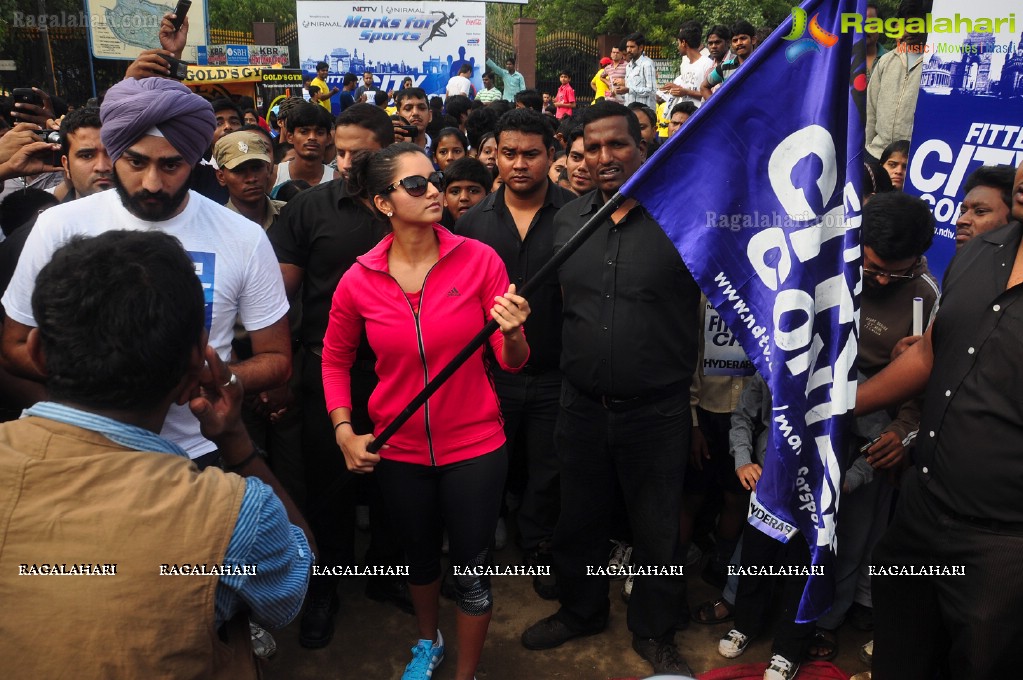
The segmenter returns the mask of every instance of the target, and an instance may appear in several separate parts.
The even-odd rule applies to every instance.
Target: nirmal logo
[[[829,48],[835,45],[839,40],[838,36],[822,28],[818,22],[818,14],[814,15],[808,22],[807,13],[802,7],[793,7],[791,11],[792,17],[792,26],[790,32],[783,39],[794,43],[786,48],[785,53],[787,59],[791,64],[805,54],[811,52],[822,53],[821,47]],[[809,37],[803,36],[809,31]]]

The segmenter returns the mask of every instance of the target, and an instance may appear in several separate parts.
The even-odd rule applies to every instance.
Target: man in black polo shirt
[[[495,367],[492,373],[501,405],[509,451],[514,455],[524,448],[529,472],[517,518],[522,548],[527,552],[527,564],[550,564],[550,545],[559,510],[558,469],[554,446],[554,430],[561,387],[561,374],[558,367],[561,350],[561,297],[556,277],[552,277],[530,296],[529,361],[519,374],[510,374]],[[554,155],[554,133],[543,115],[530,109],[515,109],[504,114],[496,126],[497,164],[502,186],[463,216],[456,225],[455,232],[487,243],[500,255],[508,270],[510,280],[520,288],[554,255],[554,215],[575,196],[549,180],[548,174]],[[534,589],[547,600],[558,596],[553,583],[534,576]]]
[[[856,413],[868,413],[923,392],[924,404],[913,467],[904,474],[895,518],[873,552],[872,579],[875,629],[873,669],[875,679],[931,679],[940,672],[956,678],[1018,678],[1018,652],[1023,633],[1023,582],[1018,573],[1023,554],[1023,400],[1019,394],[1023,378],[1023,224],[1023,163],[1014,177],[1012,223],[974,238],[960,249],[945,274],[940,310],[924,337],[858,390]]]
[[[633,200],[628,200],[559,268],[559,282],[563,292],[562,372],[564,379],[556,438],[561,474],[562,507],[552,547],[560,592],[561,610],[524,631],[521,642],[529,649],[550,649],[578,636],[600,633],[606,625],[610,606],[607,575],[591,575],[605,563],[616,482],[621,485],[634,537],[633,565],[657,574],[637,577],[629,604],[628,625],[633,634],[633,648],[660,673],[692,674],[674,646],[674,625],[684,605],[683,582],[680,573],[678,518],[691,425],[688,390],[696,363],[700,291],[672,243],[651,216]],[[584,156],[598,189],[567,204],[555,218],[555,247],[562,245],[638,170],[646,155],[636,114],[619,104],[602,101],[584,112]]]
[[[322,340],[327,326],[332,296],[344,272],[355,263],[355,258],[369,251],[386,233],[386,224],[374,218],[372,212],[347,193],[345,179],[353,153],[361,150],[374,151],[393,143],[393,127],[387,114],[371,103],[350,106],[338,117],[334,134],[340,178],[300,193],[283,208],[268,233],[278,258],[289,299],[301,288],[303,309],[300,336],[304,357],[302,369],[303,443],[308,495],[306,516],[320,547],[320,567],[349,566],[354,560],[354,500],[344,460],[338,448],[325,404],[321,373]],[[338,606],[336,590],[340,577],[316,575],[311,579],[306,611],[301,621],[300,644],[312,648],[327,646],[333,634],[333,616]],[[352,372],[353,397],[356,401],[352,420],[361,431],[371,431],[366,402],[376,382],[373,353],[365,342],[361,345]],[[389,536],[382,510],[375,508],[371,515],[373,534],[367,564],[384,565],[399,550],[387,544]],[[398,582],[381,582],[377,576],[367,587],[367,595],[376,599],[395,600],[410,612],[411,606]]]

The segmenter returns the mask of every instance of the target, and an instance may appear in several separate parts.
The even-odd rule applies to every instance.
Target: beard
[[[114,187],[123,205],[131,214],[140,219],[155,222],[167,220],[175,214],[188,194],[190,182],[186,181],[174,195],[164,192],[150,192],[144,189],[130,195],[121,182],[115,170],[112,176]]]
[[[890,282],[886,285],[882,285],[872,280],[868,277],[864,275],[864,284],[862,290],[862,294],[866,297],[878,300],[882,300],[892,296],[904,285],[905,281],[894,281]]]

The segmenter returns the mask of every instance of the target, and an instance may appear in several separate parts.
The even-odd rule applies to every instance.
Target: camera
[[[59,131],[53,130],[36,130],[35,133],[41,137],[40,141],[49,143],[58,144],[61,142]]]
[[[44,153],[48,154],[44,157],[47,165],[59,168],[62,164],[62,151],[58,149],[44,152],[40,152],[37,154],[41,157]],[[34,133],[40,137],[40,141],[53,144],[60,144],[60,133],[55,130],[36,130]]]

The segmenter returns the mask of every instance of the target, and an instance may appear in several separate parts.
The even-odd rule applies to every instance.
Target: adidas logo
[[[458,291],[456,287],[452,287],[452,288],[447,294],[448,297],[451,297],[460,296],[460,292]]]

